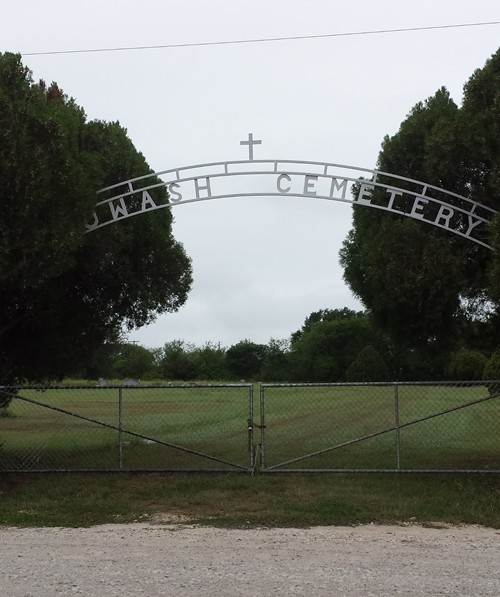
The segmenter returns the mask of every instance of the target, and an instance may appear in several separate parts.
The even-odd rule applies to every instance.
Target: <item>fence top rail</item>
[[[490,380],[455,380],[423,381],[404,381],[382,382],[341,382],[295,383],[265,383],[259,384],[263,388],[273,388],[314,387],[383,387],[406,386],[481,386],[488,384],[500,384],[500,380],[496,379]]]
[[[132,385],[124,384],[80,384],[70,385],[60,384],[48,385],[38,384],[0,385],[0,391],[27,390],[45,391],[50,390],[107,390],[118,389],[125,390],[186,389],[192,389],[253,388],[255,384],[249,383],[201,383],[191,382],[189,383],[145,384]],[[451,380],[417,381],[368,382],[321,382],[309,383],[305,382],[295,383],[257,383],[262,389],[269,388],[346,387],[384,387],[407,386],[480,386],[492,384],[500,384],[500,379],[491,379],[489,380]]]
[[[96,390],[119,389],[134,390],[157,389],[180,389],[213,388],[250,388],[254,385],[250,383],[218,383],[214,384],[202,383],[193,383],[179,384],[174,383],[170,384],[157,384],[153,385],[145,384],[134,385],[120,384],[110,384],[102,385],[98,384],[78,385],[0,385],[0,391],[5,390],[36,390],[40,391],[53,390]]]

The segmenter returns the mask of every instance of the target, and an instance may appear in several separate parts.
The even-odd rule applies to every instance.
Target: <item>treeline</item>
[[[444,87],[413,107],[395,134],[384,138],[377,165],[377,182],[384,182],[384,171],[451,191],[476,203],[496,214],[483,240],[491,250],[405,215],[413,210],[397,192],[393,197],[400,215],[354,204],[352,227],[339,253],[345,281],[367,311],[329,309],[313,312],[289,339],[257,344],[245,339],[228,348],[209,343],[199,348],[178,340],[152,350],[117,340],[121,331],[149,324],[160,314],[177,311],[186,301],[192,282],[191,263],[182,245],[173,238],[171,210],[160,210],[107,227],[105,233],[86,234],[83,223],[92,221],[96,189],[151,173],[151,169],[118,122],[88,121],[84,111],[55,84],[35,83],[19,54],[0,54],[0,206],[0,383],[40,382],[70,377],[159,380],[244,380],[320,382],[499,378],[500,372],[500,240],[500,49],[468,80],[459,106]],[[384,207],[388,199],[383,188],[374,184],[369,198],[372,206]],[[154,200],[164,204],[168,199],[164,187],[150,190]],[[463,221],[463,237],[472,223]]]
[[[128,343],[105,344],[95,353],[90,361],[74,375],[91,379],[105,378],[118,380],[128,378],[140,379],[144,381],[253,381],[274,382],[355,382],[413,380],[462,380],[495,379],[500,377],[500,353],[492,351],[485,346],[458,344],[449,351],[439,355],[429,352],[424,359],[418,350],[398,354],[394,343],[379,331],[368,312],[358,312],[346,308],[333,310],[327,309],[314,312],[307,317],[302,327],[285,340],[271,339],[266,345],[243,340],[229,347],[214,343],[207,343],[201,347],[178,340],[170,341],[160,348],[148,349],[140,345]]]

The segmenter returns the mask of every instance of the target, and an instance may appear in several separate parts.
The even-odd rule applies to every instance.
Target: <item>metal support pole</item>
[[[118,426],[119,448],[119,470],[121,471],[123,468],[123,452],[122,429],[122,388],[119,388],[119,399]]]
[[[260,452],[259,459],[260,457],[259,466],[260,470],[263,471],[265,470],[265,403],[265,392],[264,387],[265,386],[261,385],[260,390]]]
[[[254,439],[253,435],[254,419],[254,397],[253,384],[249,388],[249,416],[247,424],[248,432],[248,449],[249,465],[249,469],[253,472],[255,467],[254,454]]]
[[[396,439],[396,468],[399,472],[400,468],[400,427],[399,404],[399,386],[396,381],[394,384],[394,399],[395,417]]]

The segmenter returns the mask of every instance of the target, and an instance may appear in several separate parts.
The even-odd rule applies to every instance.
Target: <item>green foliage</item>
[[[222,380],[259,379],[270,381],[288,381],[288,341],[271,339],[268,345],[256,344],[246,339],[227,349],[219,344],[207,343],[201,347],[196,347],[179,340],[171,342],[165,345],[159,367],[160,376],[172,380],[224,381]]]
[[[265,357],[261,372],[261,380],[269,382],[284,382],[290,380],[289,351],[289,342],[286,340],[271,339],[266,346]]]
[[[345,375],[346,381],[359,382],[388,381],[388,370],[382,357],[375,349],[372,345],[368,345],[360,351],[355,360],[348,368]]]
[[[463,162],[459,165],[464,168],[466,180],[473,186],[474,196],[479,201],[497,209],[500,197],[500,75],[500,49],[486,62],[484,67],[475,71],[464,87],[464,95],[462,107],[460,113],[463,142],[466,151]]]
[[[309,332],[314,325],[321,322],[343,320],[348,319],[352,319],[356,317],[361,317],[365,314],[362,312],[356,312],[348,308],[343,308],[341,309],[321,309],[312,313],[308,316],[306,318],[300,330],[299,330],[291,334],[291,340],[292,344],[300,339],[305,333]]]
[[[226,349],[217,344],[207,343],[200,348],[180,340],[175,340],[166,344],[162,350],[161,357],[158,362],[158,370],[161,378],[172,380],[190,381],[194,380],[205,381],[220,381],[227,378],[226,361]]]
[[[443,340],[449,336],[452,320],[459,307],[459,268],[451,246],[442,243],[436,236],[422,234],[421,226],[409,220],[384,219],[378,223],[369,240],[365,237],[348,248],[345,244],[341,262],[345,268],[345,277],[354,293],[367,304],[374,320],[384,332],[388,333],[398,346],[416,346],[425,348],[436,339]],[[441,257],[436,259],[436,253]]]
[[[483,354],[477,351],[464,348],[462,348],[451,355],[448,371],[451,380],[478,380],[483,379],[483,372],[485,368],[487,360]]]
[[[193,362],[196,372],[196,378],[200,380],[215,381],[223,380],[227,378],[226,355],[226,349],[217,344],[207,343],[200,348],[196,348],[193,352]]]
[[[395,214],[380,215],[379,211],[353,206],[353,226],[343,245],[340,256],[346,282],[371,313],[376,326],[389,337],[393,346],[394,366],[405,377],[438,377],[444,373],[444,353],[469,343],[487,349],[481,341],[496,336],[491,331],[497,317],[500,298],[500,252],[494,253],[467,241]],[[384,139],[377,166],[379,170],[422,181],[463,195],[496,209],[500,209],[500,50],[482,68],[475,72],[465,87],[462,105],[459,109],[444,87],[412,109],[396,134]],[[492,245],[500,249],[500,218],[492,226]],[[382,191],[374,190],[371,203],[376,204]],[[382,173],[377,181],[385,182]]]
[[[118,350],[118,345],[110,342],[106,342],[97,348],[83,364],[80,371],[71,371],[72,375],[76,377],[80,377],[84,379],[92,380],[96,380],[100,378],[109,378],[114,376],[113,367]]]
[[[247,340],[243,340],[228,349],[226,355],[226,363],[229,373],[239,379],[251,380],[256,379],[259,375],[265,362],[266,354],[266,346],[261,344],[257,344]]]
[[[80,135],[85,123],[85,113],[71,100],[67,100],[54,83],[47,91],[45,84],[33,85],[30,70],[23,66],[18,55],[0,53],[0,166],[2,218],[0,232],[0,281],[9,287],[40,286],[49,279],[64,272],[74,263],[73,254],[83,241],[85,230],[82,224],[90,214],[95,199],[91,173],[80,165]]]
[[[293,380],[307,382],[335,382],[344,380],[346,371],[363,347],[370,343],[377,343],[378,339],[373,329],[368,314],[352,312],[337,311],[325,311],[319,319],[315,316],[307,318],[303,330],[298,337],[292,344],[290,359],[291,376]],[[310,322],[316,320],[315,324]]]
[[[345,241],[340,255],[345,279],[355,294],[369,309],[377,325],[393,339],[399,351],[415,347],[426,351],[429,343],[449,338],[453,318],[459,308],[460,274],[460,255],[442,232],[434,232],[413,221],[397,215],[383,216],[373,210],[358,208],[353,210],[353,228]],[[431,154],[432,140],[447,123],[454,121],[457,109],[443,88],[423,104],[417,104],[394,137],[385,138],[378,165],[379,169],[437,184],[436,176],[431,177],[427,164],[434,163]]]
[[[154,356],[149,350],[142,346],[134,344],[124,344],[118,347],[118,353],[113,364],[113,373],[112,377],[120,379],[129,377],[139,379],[152,370],[154,365]]]
[[[128,329],[151,322],[157,314],[174,311],[185,302],[191,283],[191,266],[182,246],[173,238],[171,228],[172,217],[169,210],[144,215],[85,235],[85,222],[89,221],[98,188],[151,172],[143,156],[136,149],[119,123],[88,122],[84,112],[53,83],[48,89],[45,83],[34,84],[28,69],[22,65],[20,55],[0,54],[0,203],[2,210],[0,225],[0,381],[4,383],[17,379],[41,380],[59,378],[78,369],[105,341],[116,338],[123,325]],[[155,192],[165,195],[164,188]]]
[[[164,345],[164,355],[160,363],[159,368],[161,374],[164,379],[171,380],[179,380],[186,381],[196,379],[196,370],[193,355],[194,346],[188,344],[181,340],[174,340]]]
[[[486,363],[483,373],[483,380],[490,380],[498,382],[496,383],[488,384],[488,389],[491,394],[497,394],[500,390],[500,349],[492,354]]]

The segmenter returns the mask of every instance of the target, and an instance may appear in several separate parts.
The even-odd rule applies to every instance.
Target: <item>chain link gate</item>
[[[260,392],[261,431],[259,468],[262,473],[300,472],[500,472],[500,382],[473,382],[368,383],[364,384],[262,384]]]
[[[1,472],[80,471],[222,471],[246,472],[254,470],[253,419],[253,386],[249,384],[200,384],[178,385],[170,384],[166,386],[101,386],[0,387],[0,404],[9,404],[0,409],[0,466]]]
[[[254,414],[254,389],[252,384],[193,384],[158,386],[15,387],[0,387],[0,472],[86,471],[138,471],[263,472],[500,472],[500,382],[469,382],[338,384],[261,384],[260,389],[260,414]]]

